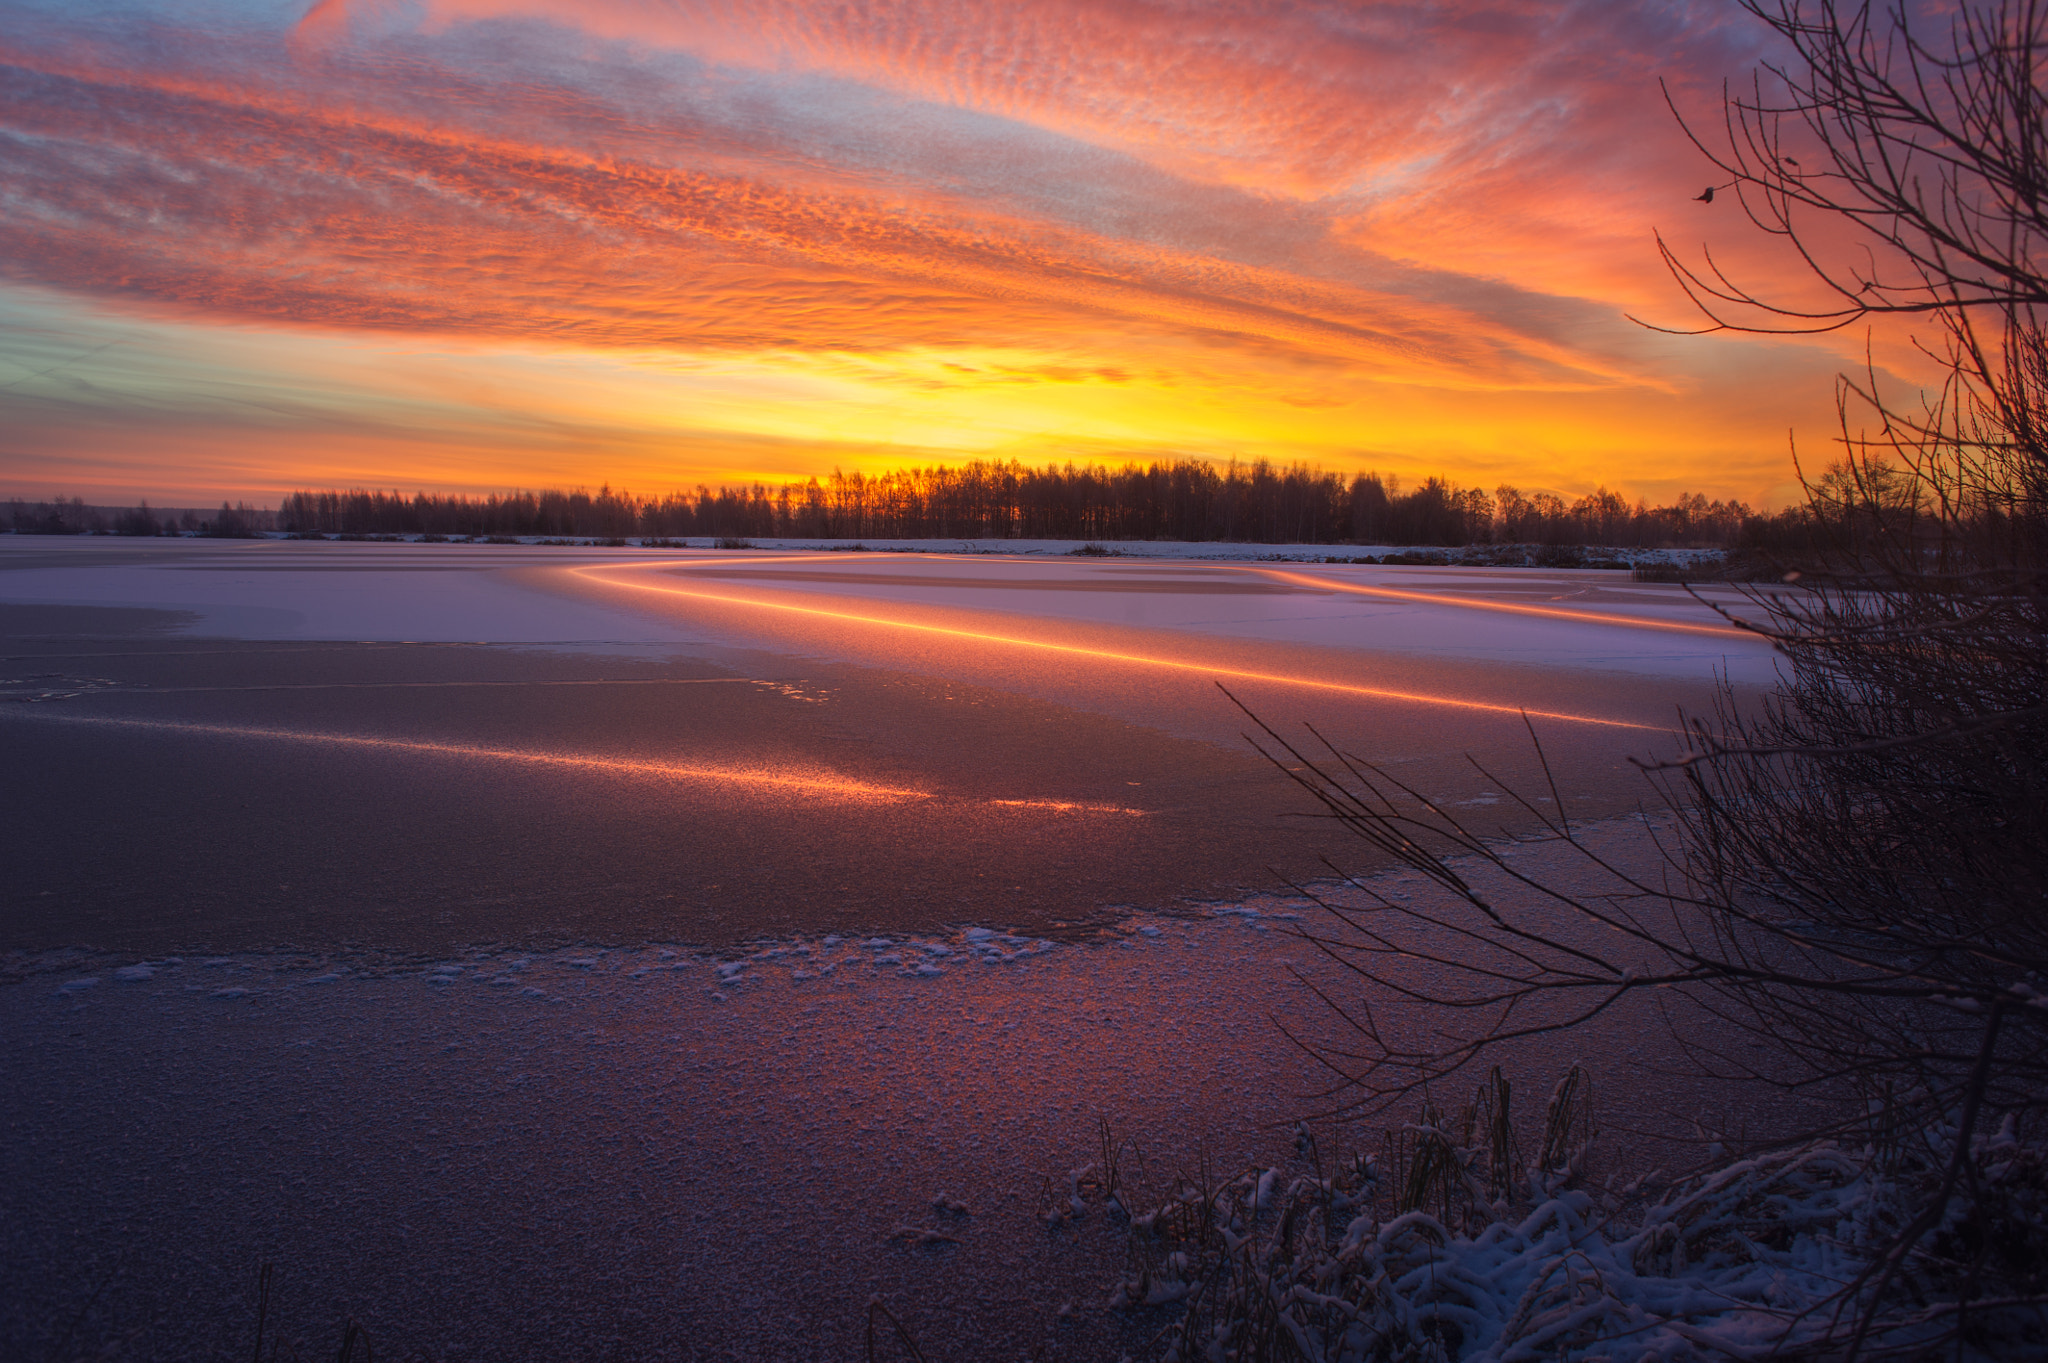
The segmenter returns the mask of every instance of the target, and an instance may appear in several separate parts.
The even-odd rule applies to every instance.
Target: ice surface
[[[1269,1019],[1310,1040],[1336,1035],[1309,987],[1347,988],[1343,974],[1292,934],[1315,918],[1292,897],[1133,916],[1094,936],[1057,943],[981,922],[944,934],[782,939],[719,959],[678,943],[460,952],[438,961],[258,953],[152,965],[151,977],[58,995],[58,986],[146,963],[74,953],[14,960],[11,970],[43,986],[0,990],[5,1106],[17,1123],[0,1207],[22,1256],[15,1298],[38,1319],[68,1319],[85,1305],[66,1245],[78,1226],[120,1223],[129,1259],[112,1309],[161,1315],[184,1356],[220,1354],[245,1326],[258,1258],[289,1268],[298,1304],[375,1319],[380,1354],[673,1358],[673,1340],[717,1334],[720,1357],[777,1358],[802,1319],[807,1357],[861,1357],[862,1303],[880,1292],[934,1358],[1016,1357],[1060,1339],[1059,1357],[1115,1357],[1150,1335],[1101,1308],[1124,1263],[1120,1233],[1100,1212],[1098,1116],[1144,1147],[1124,1171],[1126,1199],[1157,1192],[1202,1152],[1234,1168],[1275,1168],[1294,1118],[1317,1112],[1326,1077]],[[1520,1092],[1540,1093],[1577,1056],[1594,1062],[1603,1117],[1623,1125],[1741,1110],[1642,1049],[1651,1020],[1618,1012],[1605,1029],[1509,1059]],[[78,1149],[91,1148],[98,1172],[56,1201],[24,1190],[58,1186]],[[1327,1147],[1378,1148],[1379,1130],[1317,1124]],[[1603,831],[1611,855],[1641,840],[1639,824]],[[1046,1182],[1057,1191],[1058,1216],[1042,1220]]]
[[[1000,558],[786,553],[750,555],[452,545],[384,545],[187,541],[116,543],[85,536],[77,541],[37,541],[38,564],[5,574],[6,601],[148,608],[192,612],[191,634],[252,639],[316,639],[683,648],[706,641],[756,648],[762,637],[729,619],[679,618],[667,602],[602,584],[637,581],[668,566],[749,574],[741,580],[713,579],[719,591],[744,597],[750,588],[830,602],[861,601],[892,607],[959,606],[1015,621],[1068,622],[1215,635],[1229,639],[1703,678],[1723,670],[1739,681],[1768,684],[1775,672],[1769,645],[1729,631],[1701,634],[1621,627],[1632,621],[1713,629],[1719,620],[1678,588],[1615,581],[1616,575],[1530,570],[1326,566],[1314,546],[1129,545],[1138,562],[1043,557],[1047,545],[1018,545]],[[1480,606],[1345,595],[1334,582],[1477,600],[1516,584],[1516,601],[1607,619],[1616,623],[1505,614]],[[1246,597],[1155,590],[1163,572],[1180,587],[1254,581],[1274,590]],[[1272,553],[1308,560],[1268,576],[1255,560]],[[0,553],[23,551],[17,537],[0,537]],[[1734,593],[1708,588],[1713,598],[1740,605]],[[76,554],[76,567],[46,562]]]
[[[1120,1246],[1082,1239],[1090,1202],[1067,1173],[1098,1150],[1098,1116],[1143,1137],[1155,1182],[1204,1146],[1219,1159],[1271,1168],[1273,1132],[1316,1105],[1327,1078],[1268,1019],[1312,1039],[1331,1024],[1309,988],[1355,986],[1293,934],[1315,915],[1294,897],[1132,915],[1099,939],[1054,942],[990,921],[942,935],[786,939],[717,959],[678,942],[459,953],[445,962],[259,953],[188,962],[87,956],[18,963],[31,988],[0,989],[0,1106],[14,1122],[0,1214],[10,1224],[12,1313],[0,1317],[0,1355],[43,1356],[50,1341],[28,1333],[86,1308],[95,1256],[127,1264],[89,1329],[148,1321],[162,1356],[218,1356],[241,1347],[254,1264],[276,1261],[329,1316],[362,1315],[393,1357],[675,1357],[675,1340],[718,1339],[706,1357],[860,1357],[860,1304],[879,1291],[908,1315],[931,1358],[1114,1356],[1128,1341],[1096,1306],[1120,1266]],[[451,546],[177,544],[163,560],[79,564],[8,571],[7,600],[189,609],[193,632],[247,638],[402,639],[678,648],[707,631],[576,585],[565,564],[654,562],[647,554]],[[1004,618],[1704,677],[1731,656],[1744,668],[1769,655],[1693,636],[1288,589],[1260,595],[815,583],[785,589],[914,609],[969,606]],[[1540,1090],[1583,1048],[1606,1064],[1614,1116],[1735,1109],[1644,1050],[1643,1021],[1618,1009],[1599,1032],[1519,1057],[1517,1074]],[[1066,560],[1028,565],[1116,585],[1113,566]],[[938,1223],[932,1188],[945,1187],[976,1215]],[[1390,899],[1430,892],[1418,879],[1382,882]],[[1395,570],[1358,570],[1359,580],[1415,583]],[[1652,592],[1637,613],[1677,608]]]

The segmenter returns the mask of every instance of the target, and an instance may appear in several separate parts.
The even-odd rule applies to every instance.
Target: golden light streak
[[[981,802],[992,806],[1022,808],[1064,813],[1071,812],[1087,813],[1116,814],[1138,817],[1146,817],[1149,811],[1111,804],[1040,799],[995,799]]]
[[[946,798],[929,791],[885,786],[842,777],[783,774],[739,768],[702,767],[645,760],[534,752],[474,745],[266,727],[36,713],[26,716],[17,711],[14,716],[64,723],[335,745],[591,771],[605,774],[751,786],[865,803],[884,802],[939,801]],[[1010,798],[958,801],[965,804],[1048,813],[1108,814],[1148,818],[1150,811],[1106,803],[1050,799]],[[177,688],[181,690],[234,689],[238,688]]]
[[[34,716],[64,723],[298,742],[484,760],[615,775],[732,785],[866,802],[933,800],[930,791],[885,786],[836,776],[788,774],[741,768],[694,766],[655,761],[527,751],[467,744],[254,726],[46,714]]]
[[[1258,572],[1290,583],[1386,599],[1565,620],[1600,625],[1668,631],[1753,641],[1755,637],[1728,626],[1693,624],[1554,607],[1543,607],[1360,584],[1267,568],[1246,568],[1232,570]]]
[[[1415,704],[1660,733],[1668,732],[1667,727],[1583,714],[1543,710],[1240,669],[1080,646],[959,628],[697,590],[666,584],[630,582],[610,583],[633,589],[901,630],[1221,678],[1277,684]],[[601,574],[626,565],[637,569],[686,567],[731,560],[694,560],[571,568],[566,571],[579,575]]]

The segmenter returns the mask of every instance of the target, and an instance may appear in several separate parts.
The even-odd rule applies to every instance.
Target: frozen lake
[[[1666,750],[1675,705],[1702,705],[1719,670],[1747,688],[1768,680],[1771,655],[1680,593],[1615,574],[908,554],[681,553],[458,545],[0,539],[8,857],[0,1002],[0,1216],[7,1221],[0,1354],[182,1359],[250,1348],[260,1264],[277,1265],[273,1330],[304,1354],[334,1348],[350,1315],[393,1357],[858,1358],[871,1293],[905,1318],[929,1358],[1118,1358],[1157,1326],[1103,1307],[1122,1252],[1102,1212],[1053,1232],[1036,1215],[1095,1156],[1098,1117],[1142,1141],[1150,1186],[1207,1150],[1221,1166],[1280,1161],[1328,1077],[1279,1031],[1334,1036],[1303,980],[1342,986],[1292,932],[1313,920],[1268,870],[1315,877],[1323,852],[1371,872],[1247,746],[1219,680],[1280,727],[1305,721],[1505,836],[1529,825],[1465,754],[1533,789],[1523,708],[1606,852],[1647,864],[1632,755]],[[1609,1121],[1663,1129],[1749,1120],[1749,1095],[1700,1086],[1675,1067],[1648,1014],[1616,1012],[1599,1031],[1509,1057],[1527,1118],[1564,1065],[1585,1058]],[[1377,1148],[1377,1127],[1319,1122],[1330,1147]],[[1384,893],[1425,893],[1396,873]]]
[[[1286,779],[1250,751],[1221,682],[1277,728],[1306,723],[1444,801],[1470,801],[1514,827],[1502,790],[1466,758],[1513,782],[1535,780],[1525,707],[1578,811],[1593,817],[1629,810],[1647,791],[1625,759],[1665,749],[1678,705],[1704,706],[1717,670],[1746,686],[1769,679],[1772,655],[1674,588],[1630,583],[1624,574],[844,553],[687,554],[511,546],[0,538],[0,616],[15,695],[46,700],[3,706],[9,769],[0,803],[26,848],[14,864],[0,944],[223,950],[338,941],[413,950],[557,938],[730,944],[766,934],[869,928],[928,931],[980,922],[1043,933],[1127,906],[1163,907],[1316,874],[1329,845]]]

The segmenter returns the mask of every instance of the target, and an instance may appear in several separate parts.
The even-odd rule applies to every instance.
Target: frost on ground
[[[1136,915],[1091,941],[1058,941],[972,924],[938,937],[858,932],[703,953],[680,944],[481,947],[436,961],[325,951],[132,959],[81,951],[0,958],[0,1357],[192,1358],[246,1350],[262,1264],[274,1264],[271,1336],[303,1355],[334,1347],[352,1317],[384,1354],[433,1358],[860,1358],[868,1301],[879,1296],[929,1359],[1154,1356],[1165,1318],[1187,1308],[1159,1296],[1173,1273],[1193,1292],[1210,1249],[1161,1238],[1137,1298],[1168,1303],[1111,1309],[1109,1293],[1134,1250],[1122,1211],[1173,1197],[1203,1170],[1276,1167],[1273,1146],[1317,1108],[1325,1074],[1273,1024],[1318,1038],[1325,1022],[1309,986],[1338,983],[1293,931],[1311,910],[1303,902],[1272,898]],[[1661,1049],[1645,1018],[1617,1016],[1606,1029],[1506,1061],[1521,1092],[1540,1091],[1582,1055],[1606,1117],[1620,1125],[1714,1117],[1732,1127],[1747,1095],[1700,1088]],[[1514,1266],[1596,1214],[1569,1197],[1525,1230],[1476,1236],[1463,1251],[1474,1280],[1499,1281],[1485,1299],[1455,1309],[1510,1321],[1531,1282],[1532,1317],[1552,1309],[1550,1293],[1592,1291],[1580,1259],[1541,1283]],[[1352,1228],[1292,1177],[1257,1178],[1228,1196],[1254,1253],[1312,1224],[1333,1263]],[[1397,1285],[1466,1228],[1390,1222],[1353,1241]],[[1322,1148],[1378,1151],[1383,1124],[1312,1121]],[[1290,1243],[1293,1302],[1320,1288],[1299,1234]],[[1098,1121],[1137,1138],[1142,1149],[1098,1150]],[[1425,895],[1425,884],[1393,876],[1378,883],[1386,895]]]
[[[1687,1178],[1574,1188],[1578,1149],[1564,1148],[1558,1168],[1531,1167],[1512,1196],[1488,1179],[1488,1150],[1459,1145],[1443,1126],[1409,1127],[1392,1167],[1362,1156],[1326,1168],[1305,1128],[1293,1178],[1274,1167],[1204,1184],[1188,1182],[1131,1220],[1131,1266],[1109,1303],[1136,1316],[1164,1316],[1156,1356],[1164,1360],[1285,1359],[1316,1363],[1450,1359],[1487,1363],[1519,1359],[1736,1359],[1839,1356],[1871,1311],[1865,1357],[2039,1358],[2048,1347],[2048,1315],[2038,1303],[2003,1300],[1994,1282],[1971,1282],[1940,1259],[1969,1237],[1958,1206],[1933,1242],[1882,1294],[1856,1290],[1936,1183],[1935,1169],[1894,1152],[1818,1143],[1721,1164]],[[1976,1141],[1973,1154],[1989,1182],[2010,1193],[2009,1212],[2038,1226],[2048,1207],[2048,1151],[2020,1146],[2009,1127]]]

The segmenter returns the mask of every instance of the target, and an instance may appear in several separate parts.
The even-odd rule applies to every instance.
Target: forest
[[[1657,508],[1602,488],[1570,502],[1548,491],[1528,495],[1505,484],[1491,492],[1433,476],[1404,491],[1399,478],[1366,472],[1349,478],[1302,464],[1280,467],[1266,461],[1218,464],[1191,458],[1118,467],[983,462],[866,474],[842,472],[776,487],[761,483],[645,497],[611,489],[525,492],[480,496],[359,490],[299,491],[286,497],[276,513],[276,529],[297,533],[558,536],[603,538],[712,536],[841,539],[994,539],[1149,540],[1458,546],[1479,543],[1596,544],[1611,546],[1731,547],[1768,533],[1778,520],[1738,502],[1688,494]]]

